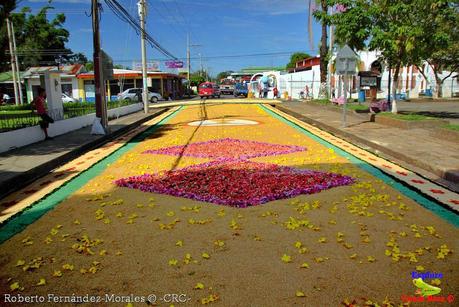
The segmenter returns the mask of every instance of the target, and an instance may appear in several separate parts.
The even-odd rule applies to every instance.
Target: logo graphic
[[[418,289],[415,294],[419,294],[425,297],[426,296],[430,296],[438,294],[441,292],[441,289],[439,288],[428,284],[423,281],[422,278],[415,278],[417,279],[413,279],[413,283]]]

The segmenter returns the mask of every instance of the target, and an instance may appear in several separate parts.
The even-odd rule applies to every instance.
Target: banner
[[[166,61],[165,64],[166,67],[169,68],[183,68],[184,66],[184,65],[183,61]]]
[[[150,72],[155,71],[159,71],[160,64],[159,61],[151,61],[146,63],[147,65],[147,71]],[[140,62],[134,62],[133,65],[133,70],[142,71],[142,63]]]

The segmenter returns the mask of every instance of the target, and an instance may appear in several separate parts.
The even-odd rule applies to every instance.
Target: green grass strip
[[[180,108],[156,124],[134,137],[124,145],[80,174],[54,191],[47,195],[19,213],[15,215],[0,225],[0,244],[7,240],[24,229],[60,203],[83,186],[89,181],[103,172],[108,166],[145,139],[154,132],[162,125],[174,117],[183,108]]]
[[[417,191],[411,189],[406,185],[396,181],[392,178],[377,168],[341,149],[329,143],[323,139],[313,134],[304,128],[272,111],[262,105],[259,105],[263,110],[275,118],[285,123],[316,141],[329,148],[331,148],[337,153],[370,174],[382,180],[382,181],[396,189],[404,195],[410,198],[416,202],[453,225],[459,228],[459,221],[458,214],[445,208],[440,204],[433,201],[427,198]]]

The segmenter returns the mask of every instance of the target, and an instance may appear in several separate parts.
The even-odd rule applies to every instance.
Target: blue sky
[[[237,70],[250,66],[286,65],[290,57],[286,54],[265,56],[220,57],[230,55],[241,55],[267,53],[283,53],[301,51],[316,55],[320,32],[319,26],[314,22],[314,52],[308,42],[307,22],[308,8],[308,0],[247,0],[243,1],[227,0],[146,0],[148,4],[147,30],[161,45],[178,58],[186,58],[186,34],[190,32],[192,44],[202,45],[191,49],[192,63],[192,70],[199,69],[200,64],[199,53],[203,58],[203,66],[208,69],[212,75],[225,70]],[[131,27],[116,17],[102,0],[104,10],[101,22],[101,45],[118,64],[132,66],[132,62],[140,60],[141,54],[139,37]],[[85,15],[85,11],[89,13],[91,0],[53,0],[51,5],[56,8],[51,11],[50,18],[56,13],[65,13],[67,18],[65,26],[70,32],[68,47],[75,52],[84,52],[90,59],[92,55],[92,47],[91,18]],[[18,7],[30,6],[34,14],[49,1],[46,0],[22,0]],[[137,16],[137,0],[118,0],[133,16]],[[147,54],[149,60],[162,60],[166,58],[148,45]]]

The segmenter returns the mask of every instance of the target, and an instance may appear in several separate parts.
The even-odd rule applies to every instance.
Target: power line
[[[279,57],[284,56],[289,56],[298,51],[284,51],[286,52],[264,53],[240,54],[238,55],[222,55],[206,56],[208,57],[203,56],[202,59],[204,61],[219,59],[234,59],[250,57],[271,57],[275,56]],[[122,59],[116,59],[113,61],[120,62],[127,62],[134,61],[136,60]],[[189,59],[195,60],[199,60],[202,58],[198,56],[199,57],[192,57]],[[158,59],[155,61],[163,62],[168,61],[168,59]],[[177,60],[186,60],[186,58],[177,58]]]
[[[137,20],[129,14],[124,7],[115,0],[105,0],[105,2],[114,13],[118,17],[122,20],[129,24],[135,29],[138,34],[143,33],[145,36],[147,41],[149,42],[151,46],[159,51],[164,55],[175,60],[178,59],[163,47],[152,37],[145,31],[141,27]]]

